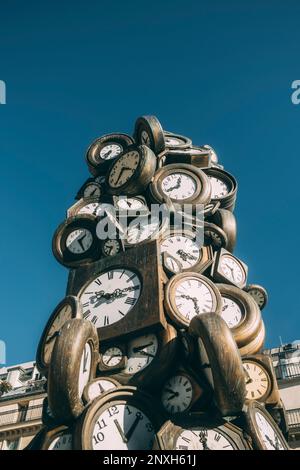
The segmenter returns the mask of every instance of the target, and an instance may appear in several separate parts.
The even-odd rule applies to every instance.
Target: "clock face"
[[[155,216],[150,218],[146,217],[140,217],[135,221],[130,224],[127,230],[127,234],[126,241],[129,244],[137,244],[151,238],[155,233],[159,231],[160,227],[160,222],[159,217]]]
[[[152,449],[155,433],[153,425],[146,414],[135,406],[115,403],[116,404],[107,408],[99,414],[94,425],[92,435],[92,448],[95,450],[148,450]]]
[[[118,199],[117,204],[118,208],[124,210],[140,210],[146,207],[142,200],[133,197],[131,198],[122,198]]]
[[[139,277],[136,273],[124,268],[112,269],[101,274],[91,281],[83,290],[80,295],[80,300],[84,310],[83,317],[89,320],[98,328],[111,325],[123,319],[135,305],[139,298],[141,293],[141,282]]]
[[[207,312],[213,312],[216,304],[214,292],[206,282],[197,278],[189,277],[191,278],[185,278],[177,283],[175,290],[175,304],[178,311],[186,320],[190,321],[196,315]]]
[[[165,145],[171,147],[181,146],[184,142],[184,141],[178,138],[170,136],[165,136]]]
[[[101,191],[100,186],[96,184],[90,183],[85,187],[83,195],[84,198],[91,197],[100,197],[101,195]]]
[[[269,450],[283,450],[287,449],[283,446],[280,436],[263,413],[256,409],[255,414],[255,419],[258,431],[265,446]]]
[[[210,180],[212,190],[211,197],[213,199],[220,199],[226,196],[230,193],[230,188],[229,186],[226,182],[219,178],[212,176],[208,176]]]
[[[63,433],[54,439],[51,443],[48,448],[48,450],[72,450],[72,434],[67,433]]]
[[[74,254],[82,254],[88,251],[89,249],[92,245],[93,241],[93,237],[90,231],[84,228],[80,228],[71,232],[68,236],[66,240],[66,246],[69,251]]]
[[[100,158],[104,160],[110,160],[117,157],[118,155],[122,153],[123,149],[123,148],[120,144],[114,143],[109,143],[102,148],[100,152]]]
[[[109,367],[114,367],[121,363],[123,359],[123,353],[120,348],[116,347],[110,347],[104,352],[102,356],[102,360],[105,365]]]
[[[183,412],[187,410],[190,406],[192,402],[193,396],[193,386],[189,378],[185,375],[178,374],[170,378],[165,384],[162,391],[161,398],[162,403],[165,409],[171,414]]]
[[[246,399],[251,400],[258,400],[265,396],[270,388],[270,381],[269,376],[265,369],[256,362],[246,360],[243,361],[243,365],[245,373],[246,385]]]
[[[244,282],[245,278],[245,274],[243,269],[238,261],[232,257],[225,255],[221,256],[220,267],[222,273],[227,279],[235,284],[241,284]]]
[[[235,448],[232,443],[231,440],[217,429],[196,429],[191,430],[183,430],[177,438],[176,443],[176,450],[234,450]]]
[[[189,175],[183,173],[177,172],[179,173],[173,173],[165,177],[162,181],[161,185],[163,193],[170,197],[171,199],[178,200],[182,200],[187,199],[193,196],[196,192],[197,186],[195,179]]]
[[[55,342],[60,330],[65,323],[67,321],[73,318],[73,310],[70,304],[65,304],[59,311],[55,317],[47,334],[44,344],[43,353],[43,360],[45,364],[49,364]]]
[[[161,252],[164,253],[165,252],[172,256],[175,260],[179,262],[183,270],[192,268],[195,264],[197,264],[200,258],[200,250],[197,244],[191,239],[185,236],[181,235],[173,235],[166,239],[161,243]],[[175,270],[176,268],[175,264],[172,258],[168,258],[169,262],[174,264]]]
[[[115,239],[107,239],[104,243],[102,248],[103,252],[106,256],[114,256],[120,252],[121,251],[121,247],[119,241]]]
[[[109,184],[112,188],[116,188],[120,187],[126,183],[133,175],[139,164],[140,160],[140,156],[137,150],[133,150],[123,155],[116,161],[111,170],[109,176],[109,181],[108,179]]]
[[[158,343],[157,336],[153,334],[148,334],[134,339],[129,342],[127,348],[127,364],[123,371],[124,373],[129,374],[134,374],[146,368],[153,360],[155,358],[158,351]]]
[[[143,130],[141,133],[140,140],[141,138],[141,144],[145,145],[149,147],[151,146],[151,139],[149,135],[146,130]]]
[[[261,290],[254,288],[247,291],[253,298],[260,308],[264,308],[262,307],[264,306],[266,301],[265,296]]]
[[[82,396],[83,390],[87,383],[88,383],[90,376],[92,361],[92,351],[91,347],[89,343],[86,343],[82,354],[79,373],[79,389],[78,387],[80,397]]]
[[[91,401],[93,400],[104,393],[109,390],[114,389],[117,387],[115,383],[107,379],[102,378],[94,381],[88,386],[87,395],[89,400]]]
[[[238,303],[236,302],[232,299],[224,296],[222,296],[223,305],[221,315],[227,324],[229,328],[234,328],[238,325],[239,325],[242,320],[244,316],[242,312],[242,310]]]

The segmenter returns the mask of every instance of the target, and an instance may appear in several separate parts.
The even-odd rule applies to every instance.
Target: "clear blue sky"
[[[249,265],[249,281],[266,285],[270,296],[270,303],[263,313],[267,329],[267,346],[277,346],[280,334],[284,342],[300,338],[299,253],[298,244],[299,236],[300,106],[293,105],[290,98],[292,81],[300,78],[300,3],[296,0],[219,1],[171,0],[144,2],[135,0],[95,1],[8,1],[0,5],[0,79],[7,83],[7,104],[0,106],[1,208],[0,254],[1,266],[1,312],[0,339],[6,340],[8,365],[33,359],[40,334],[48,316],[65,293],[67,271],[54,260],[51,251],[51,239],[56,226],[62,221],[76,191],[88,175],[84,160],[85,149],[96,136],[114,131],[132,132],[136,116],[155,113],[167,129],[190,136],[196,144],[208,143],[215,147],[224,166],[238,178],[239,186],[236,214],[238,222],[238,244],[236,254]]]

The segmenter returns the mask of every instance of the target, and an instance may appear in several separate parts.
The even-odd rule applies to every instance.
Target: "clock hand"
[[[246,385],[253,382],[253,381],[250,376],[246,369],[245,368],[244,366],[244,373],[246,377]]]
[[[125,435],[118,421],[116,420],[118,419],[114,419],[114,423],[117,428],[118,431],[123,441],[123,443],[127,443],[128,441],[128,440]]]
[[[180,186],[181,181],[181,177],[179,177],[175,186],[172,187],[165,190],[165,192],[170,192],[174,190],[174,189],[178,189]]]
[[[185,252],[181,249],[180,249],[176,251],[178,252],[177,253],[180,257],[182,259],[185,261],[187,261],[187,259],[192,260],[196,260],[196,257]]]
[[[48,339],[47,337],[46,344],[52,341],[55,337],[59,336],[59,333],[61,332],[57,331],[56,332],[52,334]]]
[[[113,356],[112,354],[107,362],[108,365],[109,363],[112,359],[116,357],[120,357],[120,355],[118,354],[114,354]]]
[[[138,352],[142,352],[143,350],[144,349],[153,345],[153,342],[143,345],[139,346],[133,348],[133,352],[135,353]]]
[[[128,170],[132,171],[132,168],[128,167],[123,167],[120,172],[118,177],[116,183],[117,184],[121,177],[124,172],[124,171],[128,171]]]
[[[109,150],[103,155],[104,159],[108,157],[112,152],[112,150]]]
[[[82,242],[86,236],[86,232],[82,237],[77,240],[82,249],[83,251],[84,249],[84,247]]]
[[[265,437],[270,444],[276,449],[277,449],[277,445],[273,443],[275,442],[272,441],[269,436],[265,434]]]
[[[222,311],[224,311],[228,308],[228,304],[224,305],[223,304]]]
[[[127,440],[127,442],[129,441],[133,434],[141,418],[138,416],[137,416],[131,427],[128,431],[125,436]]]
[[[204,431],[200,431],[199,434],[199,438],[201,445],[202,443],[203,449],[204,450],[211,450],[207,445],[207,436],[206,438],[205,433]]]

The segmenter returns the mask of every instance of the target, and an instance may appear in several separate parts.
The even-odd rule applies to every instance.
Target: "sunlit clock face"
[[[152,237],[155,237],[160,228],[160,222],[159,217],[155,216],[150,218],[146,217],[140,217],[136,219],[136,221],[131,222],[127,230],[126,241],[129,244],[137,244],[149,239]]]
[[[49,330],[48,330],[46,339],[44,344],[43,355],[43,360],[45,364],[49,364],[56,339],[58,337],[60,330],[65,323],[67,321],[73,318],[73,311],[71,305],[65,304],[58,312],[53,321]]]
[[[243,365],[245,373],[246,393],[246,399],[251,400],[258,400],[267,395],[270,386],[270,381],[269,376],[265,369],[256,362],[246,360],[243,361]]]
[[[137,198],[131,197],[128,198],[122,198],[118,199],[117,204],[118,208],[122,210],[140,210],[146,207],[142,200]]]
[[[192,430],[183,430],[177,438],[176,443],[176,450],[233,450],[235,449],[230,439],[217,429],[198,429],[196,428]]]
[[[146,414],[135,406],[122,404],[116,404],[108,407],[100,413],[96,420],[92,433],[92,448],[95,450],[152,450],[155,433],[153,425]]]
[[[83,290],[80,295],[80,300],[84,310],[83,317],[89,320],[98,328],[111,325],[121,320],[130,312],[137,302],[141,293],[141,282],[139,277],[136,273],[124,268],[119,268],[110,270],[101,274],[91,281]]]
[[[163,193],[170,197],[171,199],[178,200],[182,200],[187,199],[191,197],[195,194],[197,187],[195,179],[189,175],[183,173],[177,172],[179,173],[174,173],[167,176],[163,179],[161,185]]]
[[[193,396],[193,386],[189,378],[185,375],[178,374],[171,377],[165,384],[162,390],[161,399],[163,405],[166,410],[171,414],[183,412],[187,410],[190,406],[192,402]]]
[[[91,401],[95,399],[97,397],[109,390],[117,388],[116,384],[108,379],[104,378],[100,378],[96,381],[94,381],[89,385],[88,386],[87,395],[89,400]]]
[[[204,281],[192,277],[190,278],[186,278],[178,282],[175,289],[175,304],[178,311],[182,317],[189,321],[195,316],[202,313],[214,311],[216,304],[216,298],[214,293],[208,284]]]
[[[276,430],[271,424],[267,418],[265,417],[263,413],[258,410],[255,413],[255,419],[257,426],[258,431],[265,446],[269,450],[285,450],[286,448],[284,447],[280,436]]]
[[[120,144],[114,143],[109,143],[103,147],[100,152],[100,158],[104,160],[110,160],[117,157],[119,155],[120,155],[123,150],[123,148]]]
[[[86,343],[83,351],[80,364],[79,379],[79,388],[78,386],[79,393],[79,397],[81,397],[83,392],[84,387],[86,386],[90,378],[92,362],[92,351],[90,343]]]
[[[103,253],[107,256],[114,256],[120,252],[121,250],[121,246],[119,240],[113,239],[108,239],[104,242],[103,247]]]
[[[114,164],[110,172],[108,181],[110,186],[113,188],[118,188],[125,184],[133,175],[139,164],[140,160],[140,156],[137,150],[133,150],[121,156]]]
[[[233,300],[233,299],[223,296],[222,297],[223,305],[221,313],[222,318],[224,319],[227,324],[229,328],[234,328],[240,324],[243,319],[243,315],[242,310],[238,303]]]
[[[51,443],[48,448],[48,450],[72,450],[72,434],[66,432],[60,435],[54,439]]]
[[[122,350],[119,347],[113,346],[111,347],[110,347],[104,352],[102,356],[102,360],[105,365],[109,367],[114,367],[118,365],[122,362],[123,358],[123,354]]]
[[[178,262],[182,269],[188,269],[192,268],[196,264],[197,264],[200,258],[200,249],[194,240],[182,235],[174,235],[162,241],[161,246],[161,252],[166,253],[172,256],[172,258],[168,258],[171,264],[173,258]],[[176,266],[173,267],[176,269]]]
[[[158,342],[156,334],[148,334],[135,338],[128,343],[127,350],[127,364],[123,371],[124,373],[129,374],[135,374],[141,371],[151,364],[151,363],[156,356],[158,351]]]
[[[99,185],[97,184],[90,183],[85,187],[83,196],[85,197],[83,198],[92,197],[100,197],[101,195],[101,190]]]
[[[221,199],[229,194],[230,190],[230,187],[226,182],[219,178],[213,176],[209,176],[210,181],[212,190],[211,197],[213,199]]]
[[[224,254],[221,258],[220,267],[222,273],[227,279],[235,284],[241,284],[243,283],[245,279],[245,275],[244,270],[243,270],[241,265],[232,257],[225,255]]]
[[[88,251],[90,247],[91,247],[93,242],[93,238],[92,233],[88,230],[84,228],[80,228],[71,232],[68,236],[66,240],[66,246],[69,251],[74,254],[82,254]]]

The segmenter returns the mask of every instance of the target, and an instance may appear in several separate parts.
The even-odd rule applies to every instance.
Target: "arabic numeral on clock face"
[[[152,424],[149,422],[145,425],[147,431],[149,432],[153,432],[154,429]]]
[[[110,406],[112,407],[108,408],[108,412],[110,417],[111,417],[119,413],[119,411],[117,407],[118,406]]]
[[[104,434],[102,432],[98,432],[98,433],[93,435],[93,438],[94,444],[97,444],[104,441]]]

